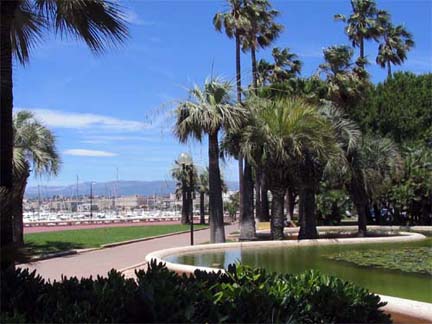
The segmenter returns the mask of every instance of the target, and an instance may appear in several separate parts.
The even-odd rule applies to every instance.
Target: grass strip
[[[113,243],[167,234],[189,230],[189,225],[182,225],[163,225],[141,226],[119,227],[110,227],[87,229],[58,231],[54,232],[28,233],[24,235],[25,246],[29,254],[34,255],[43,255],[70,250],[99,247],[104,244]],[[200,229],[206,227],[206,225],[195,225],[193,229]]]

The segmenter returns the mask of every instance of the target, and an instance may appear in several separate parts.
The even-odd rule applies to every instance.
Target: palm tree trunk
[[[187,186],[183,186],[182,195],[182,207],[181,224],[189,224],[189,210],[190,206],[189,202],[188,193],[186,187]]]
[[[205,194],[204,192],[200,192],[200,224],[205,224]]]
[[[255,239],[255,222],[253,210],[253,192],[254,188],[252,174],[252,168],[246,159],[245,161],[244,178],[244,188],[243,197],[244,207],[243,212],[240,216],[240,240],[251,240]]]
[[[391,68],[391,64],[389,60],[387,63],[388,76],[387,76],[389,80],[391,78],[392,74]]]
[[[365,55],[364,54],[364,40],[362,37],[360,40],[360,54],[361,62],[362,60],[361,66],[364,67],[364,63],[363,65]]]
[[[211,207],[209,214],[210,220],[210,239],[211,243],[221,243],[225,242],[224,220],[223,215],[222,187],[220,175],[219,160],[218,132],[209,133],[209,203]]]
[[[262,204],[261,209],[261,216],[262,214],[260,221],[267,222],[270,220],[269,208],[268,191],[266,180],[265,172],[264,169],[261,175],[261,200]]]
[[[299,210],[300,229],[298,237],[299,240],[304,239],[318,239],[318,234],[316,226],[316,215],[315,208],[316,204],[315,199],[315,191],[310,187],[303,187],[300,193]]]
[[[252,46],[251,49],[252,70],[253,85],[255,94],[258,94],[258,79],[257,66],[256,55],[256,51],[255,46]]]
[[[261,189],[261,178],[262,168],[258,166],[255,169],[255,212],[256,218],[261,219],[262,217],[262,208]]]
[[[14,199],[12,204],[13,212],[14,241],[17,246],[24,246],[23,227],[23,201],[25,189],[27,184],[27,180],[30,174],[28,166],[23,173],[16,177],[16,180],[14,184],[14,190],[13,199]]]
[[[14,17],[19,1],[0,1],[0,8],[0,81],[1,85],[0,106],[0,205],[1,211],[0,224],[1,270],[15,267],[11,251],[14,247],[13,240],[13,219],[11,207],[11,200],[13,178],[12,171],[13,147],[13,125],[12,120],[13,98],[12,59],[11,28],[11,22]]]
[[[273,240],[282,240],[284,237],[283,233],[284,227],[284,203],[285,189],[281,187],[275,187],[271,189],[272,196],[271,217],[271,235]]]
[[[317,184],[316,183],[318,179],[314,169],[313,163],[309,154],[307,152],[305,155],[305,162],[301,170],[303,182],[300,191],[299,211],[300,229],[298,237],[299,240],[304,239],[314,239],[318,238],[318,234],[316,226],[316,204],[315,197]]]
[[[240,105],[242,103],[241,88],[241,47],[240,36],[238,31],[236,31],[235,39],[236,43],[236,79],[237,97],[237,101]],[[241,153],[238,158],[239,181],[239,190],[240,194],[239,205],[240,214],[242,214],[244,208],[243,195],[244,186],[243,171],[243,158]]]
[[[367,216],[368,210],[367,212],[368,200],[367,194],[365,191],[363,181],[361,181],[361,176],[357,176],[353,175],[348,189],[350,194],[351,199],[355,205],[358,216],[358,236],[362,237],[366,235],[367,229]]]

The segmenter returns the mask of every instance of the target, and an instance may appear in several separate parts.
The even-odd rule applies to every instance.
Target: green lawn
[[[24,238],[26,247],[30,255],[39,255],[75,249],[98,247],[104,244],[112,243],[166,234],[175,232],[186,231],[190,228],[189,225],[153,225],[149,226],[112,227],[110,227],[92,229],[70,230],[54,232],[47,232],[26,234]],[[199,229],[205,227],[204,225],[195,225],[193,229]]]

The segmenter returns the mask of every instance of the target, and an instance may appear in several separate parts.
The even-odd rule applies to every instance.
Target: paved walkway
[[[186,233],[166,237],[109,248],[78,254],[44,260],[17,266],[20,267],[26,267],[32,270],[36,269],[44,278],[53,280],[55,279],[60,280],[62,275],[69,276],[86,277],[100,275],[105,275],[110,269],[122,269],[145,261],[145,256],[149,253],[157,250],[174,247],[185,246],[190,245],[190,233]],[[210,235],[209,229],[197,231],[194,236],[196,244],[204,243],[209,241]],[[238,224],[224,226],[226,234],[233,232],[238,230]]]

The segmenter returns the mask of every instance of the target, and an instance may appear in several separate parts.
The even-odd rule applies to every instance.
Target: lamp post
[[[93,198],[93,191],[92,186],[93,188],[93,182],[90,182],[90,219],[93,219],[93,210],[92,206]]]
[[[182,184],[182,188],[183,192],[186,196],[188,201],[190,200],[189,212],[190,228],[190,239],[191,245],[194,245],[194,237],[193,233],[194,229],[193,228],[194,224],[193,217],[193,208],[194,190],[193,167],[193,162],[191,156],[186,153],[181,153],[178,158],[178,162],[181,164],[183,173],[189,177],[188,181],[185,179],[183,179]]]

